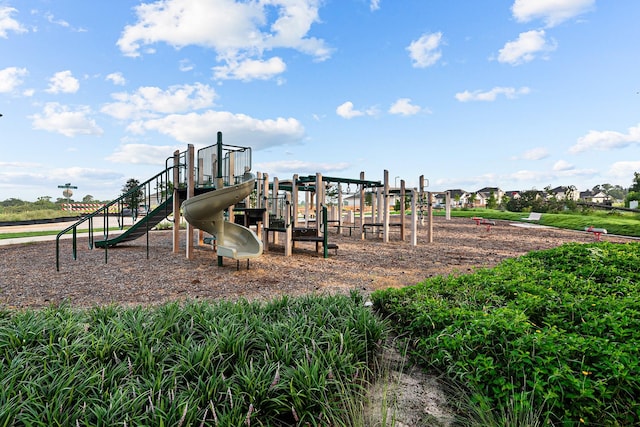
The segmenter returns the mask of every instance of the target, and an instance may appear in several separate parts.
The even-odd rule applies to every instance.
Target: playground
[[[395,232],[386,244],[379,238],[360,238],[330,231],[329,240],[340,247],[326,259],[316,251],[313,243],[298,241],[291,256],[285,256],[283,245],[272,245],[269,251],[252,260],[249,269],[241,268],[237,272],[234,260],[228,260],[218,268],[212,247],[195,245],[191,259],[185,259],[184,252],[172,253],[171,231],[153,231],[149,233],[149,253],[147,258],[146,238],[137,239],[109,250],[109,261],[105,264],[103,250],[88,250],[86,237],[79,237],[77,260],[66,260],[60,272],[55,272],[55,241],[0,246],[0,267],[2,271],[0,305],[6,308],[35,308],[65,303],[78,308],[117,303],[124,306],[161,304],[168,301],[203,299],[237,299],[264,300],[283,295],[294,296],[313,293],[349,293],[352,289],[367,294],[377,289],[412,285],[430,276],[467,273],[477,268],[490,267],[507,258],[518,256],[530,251],[551,248],[567,242],[593,243],[592,234],[551,228],[535,228],[517,227],[506,221],[497,221],[489,232],[469,219],[434,217],[433,243],[426,243],[426,227],[418,227],[418,246],[400,240]],[[603,234],[602,241],[627,242],[632,240]]]
[[[517,227],[508,221],[451,218],[448,207],[444,217],[434,216],[422,176],[419,190],[406,188],[404,180],[392,187],[387,170],[382,181],[367,181],[362,171],[359,178],[327,177],[320,174],[279,179],[260,172],[251,173],[251,148],[222,144],[222,134],[218,133],[218,143],[195,152],[193,145],[167,158],[165,170],[133,189],[150,209],[128,228],[118,233],[98,231],[101,224],[125,223],[124,209],[131,201],[127,193],[81,219],[58,234],[56,240],[0,247],[1,286],[0,305],[11,308],[34,308],[63,303],[80,307],[111,304],[130,305],[153,305],[178,300],[209,299],[270,299],[282,295],[295,296],[313,293],[348,293],[354,290],[366,294],[382,288],[408,286],[437,275],[462,274],[484,267],[491,267],[505,259],[571,242],[592,242],[596,231],[598,240],[628,241],[596,230],[578,233],[525,223],[531,227]],[[410,203],[410,216],[391,215],[390,205],[395,197]],[[187,226],[166,231],[156,230],[156,225],[168,219]]]

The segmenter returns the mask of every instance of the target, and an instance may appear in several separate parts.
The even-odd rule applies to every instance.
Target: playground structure
[[[315,244],[317,253],[322,244],[324,258],[330,249],[338,250],[337,245],[329,242],[329,226],[341,235],[347,231],[363,239],[373,235],[388,243],[390,230],[398,230],[404,242],[408,229],[413,247],[417,244],[417,226],[428,222],[427,241],[432,243],[432,193],[424,191],[424,178],[420,176],[420,188],[407,189],[403,179],[399,188],[390,188],[389,173],[385,169],[383,182],[365,180],[364,172],[360,172],[360,179],[325,177],[320,174],[301,177],[295,174],[291,180],[281,181],[274,177],[270,183],[268,174],[251,174],[251,148],[224,145],[219,131],[217,143],[196,151],[191,143],[185,152],[177,151],[165,161],[165,170],[110,203],[106,204],[59,233],[56,239],[56,270],[60,269],[60,236],[72,232],[72,256],[77,259],[77,231],[81,225],[89,229],[88,249],[103,248],[106,264],[110,248],[147,235],[147,258],[149,254],[148,232],[168,217],[175,225],[180,223],[183,216],[186,220],[186,258],[192,258],[195,245],[195,230],[199,229],[197,243],[202,246],[208,240],[216,251],[218,266],[222,266],[224,257],[236,260],[238,269],[241,260],[246,260],[248,269],[250,259],[258,257],[272,245],[282,241],[285,256],[291,256],[296,242],[310,242]],[[131,227],[116,235],[109,232],[109,219],[116,219],[123,230],[126,201],[133,191],[142,192],[147,210]],[[343,187],[346,183],[349,196],[351,184],[355,186],[358,205],[345,210]],[[401,214],[398,221],[390,221],[390,199],[400,196]],[[180,252],[180,227],[173,226],[173,253]],[[410,198],[411,204],[410,224],[406,220],[404,205]],[[96,225],[102,224],[102,239],[95,238]],[[329,199],[326,192],[330,189],[334,190]],[[447,202],[447,220],[451,216]],[[298,201],[304,195],[304,205]],[[205,231],[212,237],[204,238]]]
[[[222,266],[222,255],[238,260],[261,256],[262,244],[251,229],[224,222],[225,210],[232,214],[233,205],[248,197],[255,187],[255,180],[251,173],[251,148],[222,144],[222,134],[218,133],[217,144],[198,150],[197,156],[193,145],[189,145],[185,152],[177,151],[165,161],[165,170],[61,231],[56,237],[56,270],[60,270],[60,236],[72,233],[72,257],[77,260],[77,233],[80,227],[88,229],[88,249],[103,248],[106,264],[110,248],[147,235],[147,258],[149,254],[148,232],[165,219],[171,217],[174,224],[180,225],[183,211],[187,220],[186,257],[191,258],[193,254],[194,225],[214,235],[219,249],[218,264]],[[110,234],[109,225],[115,218],[120,229],[124,229],[125,207],[133,192],[141,194],[149,209],[131,227],[116,235]],[[173,252],[178,253],[180,226],[173,226]],[[98,226],[102,229],[102,238],[96,238]]]
[[[328,249],[338,249],[337,245],[328,242],[329,227],[335,228],[338,234],[348,233],[362,239],[372,236],[381,238],[385,244],[389,241],[390,231],[398,231],[400,240],[405,241],[408,233],[411,245],[417,245],[417,226],[424,226],[427,220],[427,242],[433,242],[433,213],[432,209],[433,194],[425,191],[425,178],[420,176],[420,188],[407,189],[405,185],[405,180],[401,180],[400,187],[392,188],[389,182],[389,173],[385,169],[383,181],[366,180],[364,172],[360,172],[360,179],[355,179],[324,176],[320,174],[305,176],[294,175],[290,180],[269,179],[268,174],[257,173],[257,201],[264,214],[261,226],[264,251],[268,251],[271,244],[277,244],[282,236],[285,256],[290,256],[296,242],[315,242],[317,251],[322,243],[324,256],[328,257]],[[397,219],[391,220],[391,197],[399,197],[400,213]],[[347,185],[346,196],[357,201],[357,209],[354,205],[345,210],[343,185]],[[409,199],[411,203],[410,222],[406,219],[404,204]],[[446,218],[450,220],[450,198],[447,192]],[[357,188],[353,194],[349,191],[351,184]],[[328,196],[328,190],[332,190],[332,194]],[[300,203],[304,194],[304,204]]]

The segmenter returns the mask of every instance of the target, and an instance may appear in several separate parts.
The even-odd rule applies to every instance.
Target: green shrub
[[[451,378],[469,387],[473,399],[501,413],[508,404],[522,411],[546,409],[538,415],[561,425],[637,425],[640,421],[640,407],[636,398],[640,393],[640,364],[638,354],[640,342],[640,268],[640,244],[617,244],[601,242],[592,244],[568,244],[555,249],[536,252],[466,276],[430,279],[414,287],[376,292],[372,298],[378,310],[395,321],[400,333],[408,335],[413,344],[413,356],[424,364],[446,372]]]

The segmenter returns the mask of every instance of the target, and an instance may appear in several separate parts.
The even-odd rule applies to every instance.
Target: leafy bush
[[[413,287],[375,292],[373,296],[375,307],[396,322],[399,332],[410,336],[413,343],[413,356],[424,364],[444,371],[452,378],[468,386],[474,401],[502,413],[508,405],[531,411],[545,408],[539,416],[562,425],[639,425],[640,409],[636,396],[640,395],[640,360],[638,356],[640,341],[640,268],[640,244],[615,244],[602,242],[591,244],[568,244],[555,249],[531,253],[517,259],[509,260],[492,269],[483,269],[473,274],[457,277],[433,278]]]
[[[372,360],[384,333],[384,324],[363,306],[362,296],[283,298],[264,304],[245,302],[192,302],[182,306],[175,303],[153,308],[126,308],[110,307],[79,311],[63,307],[40,311],[0,312],[0,425],[66,426],[87,425],[211,425],[234,426],[267,425],[343,425],[348,415],[340,402],[350,396],[361,397]]]

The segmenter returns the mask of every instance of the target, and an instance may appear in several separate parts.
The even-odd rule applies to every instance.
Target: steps
[[[173,197],[171,196],[144,217],[131,226],[131,227],[122,233],[106,240],[95,241],[95,246],[99,248],[103,248],[116,246],[118,244],[134,240],[145,235],[150,230],[172,213],[171,207],[173,202]]]

